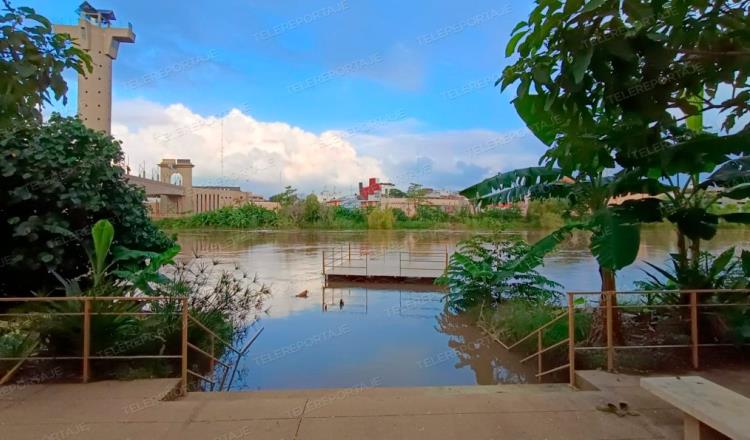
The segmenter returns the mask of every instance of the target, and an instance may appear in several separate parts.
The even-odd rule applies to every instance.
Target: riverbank
[[[308,209],[296,205],[284,206],[276,212],[251,204],[235,207],[227,207],[212,211],[180,217],[167,218],[156,220],[157,224],[164,229],[201,229],[212,228],[235,229],[263,229],[286,230],[302,229],[317,230],[388,230],[392,229],[413,230],[440,229],[491,230],[515,228],[555,228],[563,225],[563,207],[558,204],[544,203],[532,203],[525,215],[517,208],[495,209],[474,213],[464,210],[453,213],[447,213],[437,208],[428,206],[420,206],[414,216],[409,217],[400,209],[350,208],[317,205]]]

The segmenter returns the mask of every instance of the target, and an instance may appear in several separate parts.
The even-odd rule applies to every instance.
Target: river
[[[181,231],[178,238],[185,257],[195,256],[216,261],[220,267],[255,275],[272,290],[259,323],[265,329],[240,363],[239,375],[232,385],[232,390],[250,390],[372,386],[430,386],[534,382],[534,366],[520,363],[518,354],[506,352],[485,337],[464,318],[443,312],[440,293],[430,288],[420,291],[390,286],[324,289],[321,266],[322,251],[334,246],[366,247],[375,250],[452,251],[459,241],[476,233],[464,231]],[[569,290],[599,290],[599,281],[596,262],[589,253],[585,235],[575,235],[548,258],[540,271]],[[644,228],[637,262],[618,273],[618,289],[631,289],[634,281],[644,278],[645,261],[662,265],[674,248],[674,233],[667,227]],[[713,252],[750,243],[750,229],[724,229],[705,248]],[[544,230],[506,232],[532,242],[542,237]],[[295,297],[305,289],[309,292],[307,299]]]

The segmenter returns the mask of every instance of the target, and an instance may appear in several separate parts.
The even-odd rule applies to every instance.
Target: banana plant
[[[523,270],[538,263],[543,256],[552,251],[574,231],[579,230],[591,232],[590,249],[599,264],[603,291],[615,290],[614,273],[635,261],[640,242],[640,223],[661,220],[651,213],[651,208],[658,202],[652,199],[638,203],[626,202],[618,206],[609,206],[609,202],[613,196],[633,191],[625,182],[603,176],[581,177],[574,179],[564,176],[560,169],[542,166],[501,173],[463,190],[461,194],[471,199],[480,207],[496,203],[518,202],[527,198],[538,199],[554,197],[565,197],[571,201],[571,205],[579,208],[580,218],[557,229],[531,246],[528,257],[518,259],[515,266],[509,266],[514,270]]]
[[[111,245],[114,238],[114,226],[107,220],[99,220],[94,225],[91,230],[93,244],[92,249],[88,251],[91,268],[93,286],[96,287],[100,286],[106,278],[108,269],[115,264],[115,260],[108,264],[107,262],[109,255]]]

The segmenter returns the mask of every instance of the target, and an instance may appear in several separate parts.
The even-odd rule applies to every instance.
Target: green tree
[[[68,279],[86,272],[87,264],[85,244],[90,238],[91,226],[99,220],[108,219],[118,231],[116,244],[135,249],[162,252],[173,245],[173,241],[153,225],[144,206],[145,196],[142,190],[127,183],[124,169],[116,164],[123,162],[123,154],[119,143],[107,135],[87,128],[80,120],[53,115],[48,122],[41,125],[34,120],[17,121],[11,127],[0,131],[0,209],[2,216],[0,227],[3,244],[0,259],[0,292],[13,295],[24,294],[31,290],[45,290],[57,284],[49,272],[53,270]]]
[[[272,196],[268,199],[271,201],[280,203],[280,206],[287,207],[293,204],[299,200],[299,196],[297,194],[297,190],[291,186],[286,186],[283,192]]]
[[[319,200],[315,194],[310,194],[305,198],[304,203],[304,221],[309,224],[313,224],[318,221],[321,217],[321,206]]]
[[[7,0],[3,0],[3,14],[0,18],[0,102],[0,127],[6,127],[12,119],[32,118],[41,122],[41,109],[44,104],[51,102],[50,90],[54,99],[66,102],[68,88],[62,73],[67,69],[72,69],[81,74],[91,73],[91,58],[86,52],[74,46],[71,37],[67,35],[55,34],[48,19],[36,13],[32,8],[25,7],[13,8]]]
[[[415,183],[410,183],[410,184],[405,194],[407,198],[417,199],[425,197],[427,193],[427,189],[424,188],[421,184]]]
[[[561,286],[540,274],[529,264],[523,272],[515,269],[515,260],[526,258],[530,250],[526,243],[519,239],[508,240],[499,234],[489,236],[480,235],[459,243],[458,250],[451,257],[449,266],[445,274],[436,281],[437,284],[449,286],[449,292],[446,296],[448,307],[454,311],[464,311],[482,304],[489,306],[509,300],[522,300],[544,305],[559,294],[558,290]],[[537,263],[542,264],[540,259]]]
[[[607,208],[610,197],[633,192],[662,193],[668,190],[660,178],[685,172],[697,163],[712,168],[727,159],[723,155],[740,153],[750,145],[750,133],[745,126],[739,133],[720,137],[714,134],[688,135],[684,121],[704,111],[719,110],[726,116],[721,127],[728,131],[748,110],[747,68],[750,52],[747,12],[748,1],[661,1],[648,3],[636,0],[608,0],[580,1],[538,0],[528,19],[515,27],[506,49],[506,56],[518,55],[518,60],[504,70],[500,81],[503,89],[512,84],[518,84],[513,104],[530,129],[548,148],[541,160],[546,167],[535,171],[549,174],[553,180],[537,182],[522,175],[524,181],[514,182],[519,175],[507,173],[505,177],[513,182],[503,186],[531,192],[543,190],[561,176],[570,176],[576,181],[575,190],[584,193],[594,223],[585,223],[586,228],[593,227],[592,248],[602,268],[602,290],[614,290],[614,271],[633,261],[638,246],[638,222],[655,220],[651,212],[665,213],[653,198],[615,210]],[[732,99],[719,99],[721,88],[732,91]],[[612,178],[618,166],[634,172]],[[532,191],[527,187],[538,183],[544,185]],[[640,166],[645,162],[653,162],[657,166]]]
[[[367,217],[367,221],[369,229],[392,229],[395,223],[395,217],[394,213],[392,209],[385,209],[375,208],[370,211]]]
[[[406,198],[407,194],[403,191],[397,188],[393,188],[388,192],[388,197],[399,198]]]

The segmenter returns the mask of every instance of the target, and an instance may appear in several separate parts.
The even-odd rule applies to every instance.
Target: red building
[[[368,186],[364,186],[362,182],[359,182],[359,200],[368,200],[370,196],[374,195],[382,190],[381,185],[377,180],[377,178],[369,178]]]

